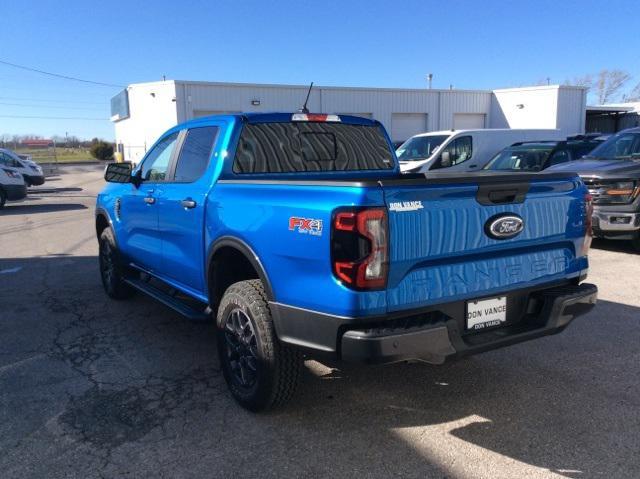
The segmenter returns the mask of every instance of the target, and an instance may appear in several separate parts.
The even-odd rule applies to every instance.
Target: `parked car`
[[[480,129],[478,130],[455,130],[424,133],[411,138],[398,148],[396,152],[402,173],[424,173],[431,170],[447,168],[451,170],[468,171],[476,171],[481,169],[502,149],[517,142],[523,141],[560,140],[561,136],[560,130],[524,129]]]
[[[448,358],[481,352],[559,332],[596,303],[597,288],[583,282],[587,274],[590,212],[586,188],[574,173],[548,173],[438,172],[431,175],[401,175],[387,133],[378,122],[357,117],[319,114],[253,114],[205,117],[176,126],[163,134],[135,169],[131,163],[111,163],[104,172],[109,183],[97,197],[96,232],[99,239],[99,267],[106,294],[121,300],[140,290],[192,319],[215,318],[221,367],[233,397],[248,410],[264,410],[291,398],[300,376],[303,355],[382,364],[414,359],[439,365]]]
[[[24,199],[27,193],[27,188],[23,177],[16,169],[5,167],[0,165],[0,209],[4,208],[7,201],[14,201]]]
[[[42,168],[33,161],[20,158],[16,153],[8,149],[0,148],[0,166],[7,166],[15,169],[23,176],[27,186],[36,186],[44,184],[45,180],[44,174]]]
[[[577,140],[557,141],[525,142],[520,142],[506,148],[500,152],[484,167],[488,170],[510,170],[539,171],[554,165],[578,160],[589,153],[603,141],[593,139],[575,139]]]
[[[583,179],[593,198],[594,209],[593,220],[593,231],[596,236],[631,240],[635,249],[640,252],[640,127],[620,131],[598,146],[580,161],[556,166],[550,169],[556,171],[577,171]]]
[[[568,136],[566,140],[594,140],[602,142],[609,138],[612,134],[604,133],[586,133],[584,134],[579,134]]]

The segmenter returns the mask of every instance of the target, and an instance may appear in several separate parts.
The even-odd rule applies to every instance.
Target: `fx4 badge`
[[[300,233],[304,234],[308,234],[316,236],[321,236],[322,234],[323,224],[322,220],[318,219],[297,217],[289,217],[289,230],[294,231],[296,230]]]

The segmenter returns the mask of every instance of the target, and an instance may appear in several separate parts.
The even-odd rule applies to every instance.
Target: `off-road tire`
[[[286,403],[293,396],[300,379],[304,360],[300,351],[278,341],[263,284],[260,280],[248,280],[235,283],[226,290],[220,303],[216,320],[218,353],[224,376],[233,397],[243,407],[254,412],[264,411],[278,407]],[[238,366],[243,358],[248,368],[250,358],[255,365],[255,370],[247,369],[253,379],[251,386],[240,382],[238,372]],[[250,336],[256,340],[246,340],[244,351],[251,354],[253,358],[240,357],[238,350],[238,342],[231,343],[238,339],[237,329],[245,330],[245,337]],[[232,318],[241,316],[245,324],[245,328],[234,328],[228,324],[234,322]]]
[[[130,298],[136,292],[133,288],[124,282],[125,274],[128,270],[122,263],[121,257],[117,247],[114,235],[111,228],[107,227],[102,232],[99,239],[99,261],[100,273],[104,289],[107,295],[113,299],[120,300]]]
[[[633,235],[631,241],[632,245],[636,252],[640,253],[640,231],[636,231]]]

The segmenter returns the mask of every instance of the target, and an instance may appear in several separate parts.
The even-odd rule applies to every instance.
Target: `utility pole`
[[[428,85],[428,89],[432,89],[432,84],[433,74],[431,73],[430,72],[427,76]]]

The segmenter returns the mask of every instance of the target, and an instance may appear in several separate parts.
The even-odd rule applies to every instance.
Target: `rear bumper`
[[[3,185],[1,186],[7,194],[7,199],[11,201],[21,200],[25,198],[27,194],[27,189],[26,184],[9,184],[7,185]]]
[[[315,316],[310,312],[293,314],[293,318],[282,318],[289,311],[276,303],[272,303],[276,328],[282,341],[314,350],[333,353],[343,360],[380,364],[411,360],[440,364],[448,358],[473,354],[560,332],[575,318],[587,312],[594,307],[597,297],[597,289],[595,285],[584,283],[580,285],[564,285],[522,293],[522,314],[510,319],[504,326],[479,333],[466,331],[464,325],[464,302],[441,305],[433,310],[407,316],[364,321],[353,318],[332,317],[327,315]]]

